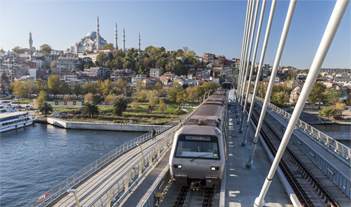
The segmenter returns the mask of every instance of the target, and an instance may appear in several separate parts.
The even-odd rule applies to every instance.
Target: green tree
[[[47,90],[47,82],[43,80],[37,80],[35,84],[35,91],[39,93],[41,90]]]
[[[107,60],[107,57],[105,53],[104,52],[100,52],[96,57],[96,62],[97,62],[99,66],[103,66],[105,61]]]
[[[6,51],[1,48],[0,51],[0,53],[5,53]]]
[[[83,94],[83,89],[81,85],[79,84],[75,84],[77,83],[73,84],[73,93],[77,96],[81,94]]]
[[[52,61],[50,65],[51,69],[55,68],[56,66],[57,68],[57,61],[55,60],[53,61]]]
[[[32,96],[31,98],[31,94],[35,91],[35,86],[34,81],[29,79],[30,80],[27,80],[23,83],[25,88],[26,94],[28,94],[31,101]]]
[[[212,95],[217,89],[217,87],[215,83],[213,82],[206,82],[200,87],[203,87],[205,92],[208,91],[210,91],[210,95]]]
[[[337,90],[334,88],[331,87],[326,89],[324,95],[325,95],[325,99],[327,102],[328,103],[333,105],[337,103],[338,102],[340,97],[341,97],[339,90]]]
[[[350,95],[349,93],[345,102],[347,106],[350,106],[351,104],[351,92]]]
[[[186,103],[187,99],[187,95],[185,91],[186,90],[183,90],[177,93],[177,97],[176,102],[179,103]]]
[[[190,58],[195,58],[196,57],[196,53],[192,50],[190,50],[186,52],[185,57]]]
[[[140,101],[145,101],[147,97],[148,91],[146,90],[140,90],[142,91],[138,91],[136,95],[137,95],[137,99]]]
[[[141,79],[136,83],[136,88],[140,91],[145,88],[145,85]]]
[[[49,104],[46,102],[41,102],[39,106],[38,107],[39,111],[45,114],[45,117],[47,117],[47,115],[49,112],[53,112],[53,108],[52,108],[51,104]]]
[[[173,102],[177,102],[177,95],[182,93],[179,93],[185,90],[183,88],[180,84],[176,83],[175,83],[170,90],[167,95],[168,95],[168,99],[169,101],[175,103]]]
[[[127,93],[126,92],[127,82],[128,84],[127,80],[122,79],[124,78],[119,78],[116,83],[117,94]]]
[[[279,107],[283,106],[284,104],[284,95],[281,93],[276,93],[272,95],[271,96],[270,102]]]
[[[322,116],[328,117],[328,121],[330,117],[336,114],[337,114],[337,110],[335,106],[327,106],[329,107],[325,107],[317,113],[319,113],[319,115],[324,115]]]
[[[23,54],[25,51],[26,50],[18,46],[17,46],[13,48],[12,51],[14,53],[17,55]]]
[[[155,110],[155,104],[153,103],[149,103],[148,108],[147,112],[148,110],[148,112],[152,113],[153,110]]]
[[[92,96],[92,102],[96,105],[97,105],[103,101],[103,98],[100,96],[102,95],[96,94]]]
[[[58,75],[53,75],[48,78],[48,89],[51,93],[55,95],[60,93],[61,91],[61,83]]]
[[[198,94],[197,92],[199,91],[195,90],[195,88],[188,87],[186,90],[187,95],[188,99],[192,102],[194,102],[195,99],[198,99]]]
[[[9,84],[13,85],[13,94],[22,99],[23,99],[23,98],[26,94],[26,89],[24,85],[21,81],[15,81],[17,82],[12,82]]]
[[[43,53],[45,55],[50,54],[52,50],[51,46],[48,45],[48,44],[44,44],[40,46],[40,48],[39,52]]]
[[[103,45],[101,49],[115,49],[113,45],[113,43],[108,43],[104,45]]]
[[[159,100],[158,93],[158,91],[156,90],[150,90],[149,92],[148,90],[147,98],[148,96],[149,103],[157,104]]]
[[[337,110],[339,115],[342,116],[342,113],[346,107],[346,104],[344,103],[337,103],[336,102],[335,107]]]
[[[314,103],[318,102],[318,106],[320,109],[320,103],[325,101],[325,94],[324,96],[326,90],[326,86],[319,82],[315,82],[309,95],[308,100],[309,103]]]
[[[131,108],[134,110],[134,114],[136,110],[139,106],[139,105],[137,101],[133,101],[131,104]]]
[[[48,98],[48,93],[46,91],[42,90],[41,90],[38,95],[35,101],[37,105],[39,105],[44,102],[47,102]]]
[[[99,113],[99,108],[94,104],[89,103],[85,103],[83,107],[82,106],[81,111],[84,116],[87,115],[88,115],[89,118],[93,117],[94,115],[98,115]]]
[[[125,99],[122,97],[118,97],[114,103],[113,106],[114,111],[113,109],[113,111],[115,115],[121,116],[124,111],[125,111],[127,107],[127,103]]]
[[[71,88],[69,84],[65,82],[63,82],[61,86],[61,94],[71,94],[72,92],[71,93]]]

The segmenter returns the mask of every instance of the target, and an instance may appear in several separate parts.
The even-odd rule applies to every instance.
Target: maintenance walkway
[[[87,206],[91,204],[99,196],[117,179],[122,175],[126,173],[129,168],[133,166],[133,164],[142,157],[141,148],[137,146],[123,154],[119,157],[106,166],[101,170],[91,176],[86,180],[81,182],[74,187],[81,206]],[[49,204],[48,206],[57,207],[69,207],[67,206],[76,207],[76,202],[75,197],[66,193],[60,197]],[[173,128],[171,128],[160,134],[155,139],[151,139],[141,144],[142,150],[147,151],[157,145],[157,143],[169,133]]]

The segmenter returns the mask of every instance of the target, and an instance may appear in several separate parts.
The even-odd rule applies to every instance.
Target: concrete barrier
[[[47,122],[52,125],[68,129],[81,129],[98,130],[119,131],[128,131],[147,132],[153,130],[151,129],[156,129],[162,127],[166,127],[163,125],[149,125],[129,124],[123,124],[103,123],[79,122],[76,122],[68,121],[56,118],[52,118],[48,117]]]

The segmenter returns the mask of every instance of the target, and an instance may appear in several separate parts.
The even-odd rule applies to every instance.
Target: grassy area
[[[178,118],[179,118],[185,114],[184,112],[178,112],[178,105],[168,105],[167,109],[163,112],[157,107],[151,112],[147,112],[148,106],[147,104],[140,104],[136,110],[131,109],[129,104],[125,113],[124,111],[122,116],[117,116],[113,114],[113,110],[112,106],[99,106],[100,115],[92,118],[88,118],[81,116],[76,116],[72,117],[66,119],[69,120],[83,122],[97,122],[122,123],[129,123],[131,119],[134,124],[162,124],[167,123]],[[63,109],[54,109],[54,111],[58,111],[62,113],[74,111],[81,108],[74,108],[71,106],[67,106],[65,107],[55,107],[58,108],[65,108]],[[186,110],[190,112],[194,110],[192,107]]]
[[[16,101],[11,102],[14,104],[29,104],[33,102],[33,98],[32,100],[27,99],[29,100],[25,100],[21,101],[22,100]]]

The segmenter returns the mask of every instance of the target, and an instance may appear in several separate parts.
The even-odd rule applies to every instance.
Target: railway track
[[[294,152],[287,147],[286,151],[285,151],[280,163],[279,166],[284,174],[290,185],[294,191],[302,206],[306,207],[319,206],[325,206],[338,207],[340,206],[330,194],[303,163],[295,154]],[[281,140],[274,129],[270,125],[264,121],[262,126],[261,135],[267,145],[273,156],[275,156]],[[254,107],[254,111],[252,119],[256,126],[258,122],[259,113]]]
[[[215,190],[221,189],[216,186],[212,188],[201,188],[197,191],[193,191],[190,187],[182,186],[178,185],[180,184],[172,181],[167,185],[170,185],[167,194],[164,198],[159,204],[158,206],[169,207],[216,207],[219,205],[215,202],[218,202],[218,198],[217,200],[214,198],[217,191]]]

